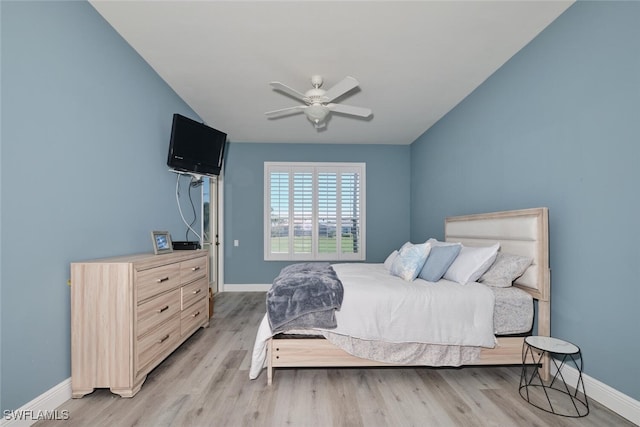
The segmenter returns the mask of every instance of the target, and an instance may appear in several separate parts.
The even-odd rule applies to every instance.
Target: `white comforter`
[[[332,265],[344,285],[344,297],[341,309],[336,314],[338,327],[330,332],[360,339],[396,343],[411,342],[448,345],[486,347],[493,348],[495,344],[493,325],[494,295],[487,287],[476,283],[463,285],[444,280],[434,283],[418,279],[411,283],[390,275],[382,264],[349,263]],[[273,335],[265,315],[258,330],[253,352],[250,379],[256,378],[265,365],[267,340]]]

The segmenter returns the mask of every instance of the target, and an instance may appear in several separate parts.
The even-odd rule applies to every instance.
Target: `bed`
[[[535,319],[535,328],[524,334],[501,335],[511,331],[498,331],[496,324],[492,324],[491,341],[487,341],[486,328],[477,331],[479,337],[475,340],[473,334],[460,344],[442,346],[425,344],[425,357],[409,358],[384,357],[370,356],[387,352],[386,343],[373,339],[352,338],[341,332],[350,325],[342,311],[348,311],[344,305],[338,313],[343,317],[337,321],[342,329],[297,329],[274,334],[265,319],[260,326],[254,347],[250,377],[254,380],[266,366],[268,384],[272,384],[274,371],[278,368],[333,367],[505,365],[522,363],[522,349],[525,334],[550,336],[550,275],[548,255],[548,208],[528,209],[451,217],[445,219],[445,242],[458,242],[467,247],[487,247],[499,244],[500,252],[529,257],[532,262],[522,275],[513,282],[513,291],[522,294],[536,302]],[[345,281],[345,306],[350,287],[346,285],[350,275],[361,275],[355,264],[333,265],[341,280]],[[508,302],[500,315],[500,303],[492,301],[491,310],[495,321],[508,319],[511,309]],[[473,289],[485,298],[487,287],[475,282],[465,285],[465,293]],[[548,379],[549,371],[548,359],[544,358],[540,366],[540,375]],[[375,283],[375,274],[382,274],[383,266],[379,264],[371,266],[372,276],[371,283]],[[452,284],[443,279],[428,287],[436,290],[438,285],[453,288]],[[494,301],[501,301],[502,294],[512,292],[505,289],[493,294]],[[423,284],[417,283],[401,287],[409,292]],[[431,310],[445,318],[445,311],[437,312],[437,306]],[[472,329],[474,324],[472,319],[463,329]],[[416,353],[415,348],[409,347],[403,351]],[[405,325],[394,329],[404,331]],[[362,352],[361,345],[370,353]],[[532,358],[525,363],[535,363]],[[411,336],[407,341],[415,341]]]

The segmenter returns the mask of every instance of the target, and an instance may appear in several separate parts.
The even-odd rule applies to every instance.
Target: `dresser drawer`
[[[145,334],[158,325],[171,317],[180,311],[180,288],[146,301],[137,307],[137,336],[139,337]]]
[[[164,292],[175,288],[180,285],[180,263],[174,263],[163,266],[153,268],[148,270],[136,271],[137,300],[138,304],[147,299]]]
[[[187,334],[201,326],[206,319],[208,319],[207,299],[203,299],[182,312],[180,324],[181,336]]]
[[[197,301],[208,297],[207,291],[208,285],[207,278],[203,276],[203,278],[182,287],[181,290],[181,309],[184,310],[190,305]]]
[[[136,366],[138,372],[146,368],[150,362],[163,360],[158,357],[176,345],[180,340],[180,314],[177,314],[159,327],[138,339],[136,356],[137,360]]]
[[[180,265],[180,269],[181,283],[184,284],[188,283],[202,277],[205,277],[207,272],[207,264],[208,260],[207,256],[202,256],[197,258],[181,262]]]

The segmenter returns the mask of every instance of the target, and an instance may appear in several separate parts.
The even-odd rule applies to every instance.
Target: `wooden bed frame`
[[[529,293],[537,302],[537,329],[533,335],[550,336],[550,280],[548,234],[548,207],[451,217],[445,219],[445,241],[460,242],[469,246],[487,246],[499,241],[503,252],[529,256],[533,258],[533,263],[521,277],[515,281],[514,285]],[[274,369],[284,367],[363,367],[386,366],[421,366],[419,365],[396,365],[369,360],[353,356],[324,339],[304,338],[272,338],[268,340],[267,355],[267,384],[272,384]],[[480,356],[472,365],[522,365],[522,352],[524,337],[498,337],[496,348],[482,348]],[[549,359],[543,357],[540,374],[544,380],[549,378]],[[527,363],[534,363],[533,359]]]

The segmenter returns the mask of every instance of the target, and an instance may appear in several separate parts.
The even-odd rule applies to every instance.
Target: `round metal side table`
[[[589,407],[582,377],[582,356],[579,347],[571,343],[556,338],[541,336],[529,336],[524,339],[522,354],[522,369],[519,388],[519,392],[522,398],[534,406],[540,409],[550,413],[567,417],[583,417],[589,414]],[[540,376],[538,368],[545,355],[550,355],[549,359],[555,368],[555,374],[551,368],[553,376],[550,381],[544,382]],[[562,370],[566,365],[576,369],[578,377],[575,386],[569,387]],[[525,363],[533,360],[533,365]]]

